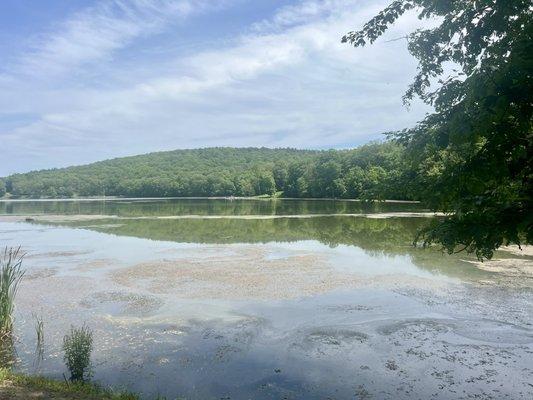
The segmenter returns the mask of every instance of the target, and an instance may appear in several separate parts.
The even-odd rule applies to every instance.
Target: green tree
[[[312,195],[315,197],[335,197],[338,193],[338,184],[334,184],[341,176],[342,169],[340,163],[336,160],[335,160],[332,152],[329,152],[319,158],[312,171],[312,180],[311,185]]]
[[[276,186],[275,181],[273,175],[271,171],[263,170],[256,170],[255,173],[255,179],[254,183],[255,193],[259,195],[267,194],[270,195],[274,194],[276,190]]]
[[[240,176],[236,177],[234,180],[234,184],[236,192],[236,195],[241,196],[251,196],[255,195],[255,193],[253,185],[249,176]]]
[[[361,198],[363,191],[363,184],[365,176],[364,170],[359,166],[357,165],[350,168],[347,173],[345,177],[347,193],[348,197],[352,198],[357,199]]]
[[[306,173],[307,167],[304,163],[291,163],[288,169],[286,181],[283,189],[285,197],[301,197],[305,194],[307,189],[307,185],[304,178],[303,178]]]
[[[288,166],[286,162],[282,161],[283,162],[279,162],[274,166],[273,171],[273,176],[275,181],[276,187],[279,190],[283,190],[283,189],[286,184],[288,176]]]
[[[448,217],[422,231],[417,239],[428,245],[439,242],[449,253],[464,250],[475,253],[480,259],[492,257],[494,250],[503,244],[533,243],[533,211],[531,206],[533,89],[531,76],[533,69],[533,31],[531,2],[527,0],[396,0],[363,26],[362,30],[347,33],[341,40],[357,47],[374,42],[406,11],[416,9],[420,18],[436,18],[439,24],[433,28],[417,30],[406,37],[409,51],[419,61],[417,73],[403,99],[408,102],[417,96],[436,110],[413,128],[394,134],[396,140],[406,145],[413,180],[411,188],[434,210],[446,212]]]

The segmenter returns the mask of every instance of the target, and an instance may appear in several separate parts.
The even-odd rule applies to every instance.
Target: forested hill
[[[282,191],[284,197],[384,198],[397,199],[409,198],[401,179],[402,171],[403,148],[391,142],[368,144],[352,150],[313,151],[309,150],[254,148],[214,148],[168,151],[102,161],[86,165],[16,174],[0,179],[0,195],[26,198],[93,196],[134,196],[138,197],[193,196],[246,196],[269,195]]]

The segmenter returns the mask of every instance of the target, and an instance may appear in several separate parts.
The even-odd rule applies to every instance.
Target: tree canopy
[[[352,150],[311,151],[307,150],[255,148],[214,148],[161,152],[104,161],[82,166],[45,170],[12,175],[4,179],[8,195],[16,197],[47,198],[87,196],[171,197],[204,196],[246,196],[271,195],[281,191],[285,197],[319,197],[382,199],[410,199],[403,184],[394,178],[402,174],[404,149],[401,145],[386,142],[369,144]]]
[[[494,250],[503,244],[533,243],[533,211],[531,206],[532,152],[532,118],[533,90],[531,76],[533,69],[532,11],[531,2],[526,0],[395,0],[359,30],[347,33],[341,40],[357,47],[375,42],[405,12],[417,12],[420,18],[435,18],[438,23],[435,27],[417,30],[406,37],[409,51],[418,61],[417,73],[404,96],[405,103],[417,97],[434,107],[434,111],[414,127],[394,134],[394,139],[406,145],[406,154],[410,167],[406,169],[405,181],[432,209],[449,213],[448,218],[422,231],[419,238],[424,244],[439,243],[449,252],[462,251],[475,252],[479,258],[491,258]]]

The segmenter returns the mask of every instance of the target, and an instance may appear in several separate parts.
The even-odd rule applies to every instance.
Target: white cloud
[[[94,6],[79,12],[66,21],[55,26],[52,30],[41,35],[33,40],[28,51],[16,66],[17,72],[35,76],[45,76],[61,74],[86,63],[93,63],[108,59],[116,51],[128,45],[137,38],[154,34],[163,29],[166,25],[199,12],[204,12],[210,8],[223,6],[224,2],[209,1],[167,0],[109,0],[99,2]]]
[[[222,47],[201,51],[182,58],[173,55],[156,63],[143,58],[142,74],[130,69],[120,80],[120,60],[109,60],[108,73],[96,84],[62,82],[58,88],[23,80],[13,81],[13,76],[4,76],[0,81],[0,87],[7,96],[0,97],[0,107],[7,112],[23,112],[35,114],[37,118],[29,123],[0,133],[1,141],[15,151],[0,166],[0,175],[18,170],[75,164],[111,157],[167,149],[224,145],[241,146],[343,147],[379,138],[379,133],[412,125],[426,109],[415,105],[410,113],[401,105],[401,96],[414,73],[415,61],[407,54],[405,43],[379,41],[372,47],[353,49],[339,42],[342,34],[361,25],[384,5],[373,2],[324,0],[304,2],[280,9],[274,16],[242,29],[246,33]],[[52,77],[57,71],[90,72],[94,62],[109,58],[116,50],[145,35],[164,29],[169,7],[175,15],[192,16],[193,10],[206,12],[213,3],[156,1],[150,0],[126,2],[116,0],[112,6],[104,5],[77,15],[65,24],[61,35],[51,35],[39,52],[26,54],[22,59],[28,66],[27,58],[32,56],[45,66],[42,70],[43,77]],[[409,14],[387,36],[398,37],[419,24],[414,16]],[[88,52],[82,51],[85,43],[90,43],[91,34],[98,37]],[[66,37],[75,39],[68,45]]]

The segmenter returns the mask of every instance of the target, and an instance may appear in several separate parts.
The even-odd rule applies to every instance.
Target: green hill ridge
[[[16,198],[41,198],[106,196],[149,197],[232,196],[255,196],[281,193],[284,197],[351,198],[382,198],[405,199],[410,198],[401,182],[403,147],[390,142],[368,144],[351,150],[305,150],[286,148],[235,148],[221,147],[167,151],[107,160],[85,165],[15,174],[0,179],[0,194]]]

